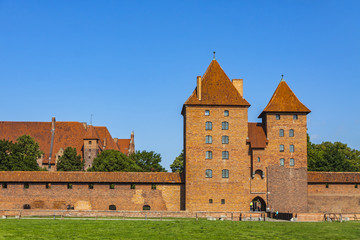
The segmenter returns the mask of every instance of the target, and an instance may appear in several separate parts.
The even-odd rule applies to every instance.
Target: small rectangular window
[[[24,188],[27,189],[29,188],[29,183],[24,183]]]
[[[93,183],[89,183],[88,186],[89,189],[93,189],[94,188],[94,184]]]
[[[46,183],[46,189],[50,189],[51,188],[51,184],[50,183]]]
[[[222,130],[228,130],[229,128],[229,123],[225,121],[226,122],[222,122]]]
[[[358,184],[355,184],[355,188],[358,188]]]
[[[212,136],[208,135],[206,137],[206,142],[205,140],[206,144],[211,144],[212,142]]]
[[[212,122],[208,121],[207,123],[206,121],[206,125],[205,129],[208,130],[212,130]]]
[[[281,144],[280,147],[280,152],[284,152],[284,145]]]
[[[221,199],[221,204],[225,204],[225,199]]]
[[[292,158],[290,158],[290,166],[294,166],[295,164],[294,159]]]
[[[68,189],[72,189],[73,188],[73,184],[72,183],[68,183],[67,186]]]
[[[280,137],[284,137],[284,130],[282,129],[279,130],[279,135]]]
[[[209,116],[210,115],[210,111],[209,110],[205,110],[205,116]]]
[[[206,159],[212,159],[212,151],[206,151]]]
[[[89,141],[89,144],[93,143],[91,142],[93,141]]]
[[[294,145],[290,145],[290,152],[294,152]]]
[[[135,184],[131,184],[130,189],[135,189],[136,185]]]
[[[229,170],[227,169],[223,169],[222,172],[222,178],[229,178]]]
[[[224,115],[225,117],[229,116],[229,111],[228,110],[224,110]]]
[[[276,114],[276,120],[280,120],[280,115],[278,114]]]
[[[212,170],[211,169],[207,169],[205,173],[207,179],[208,178],[212,178]]]
[[[325,185],[326,188],[329,188],[329,184],[327,182]]]
[[[156,190],[156,186],[157,188],[156,184],[152,184],[151,187],[152,190]]]
[[[227,151],[223,151],[222,154],[222,159],[229,159],[229,152]]]
[[[109,186],[110,189],[115,189],[115,184],[111,183]]]
[[[296,114],[293,115],[293,120],[298,120],[298,115]]]
[[[222,136],[222,144],[228,144],[229,142],[229,137],[227,136]]]
[[[281,158],[280,161],[280,166],[284,166],[285,165],[284,160],[284,158]]]
[[[209,204],[212,204],[213,203],[213,199],[209,199]]]
[[[2,183],[2,188],[6,189],[7,187],[7,183]]]
[[[289,137],[294,137],[294,131],[295,130],[291,129],[289,131]]]
[[[258,157],[257,160],[257,162],[260,162],[260,157]]]

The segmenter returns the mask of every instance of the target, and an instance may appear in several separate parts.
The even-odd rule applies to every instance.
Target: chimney
[[[106,147],[106,138],[104,138],[103,149],[107,148]]]
[[[135,153],[135,149],[134,136],[134,131],[131,132],[131,136],[129,150],[128,154],[130,154],[128,155]]]
[[[87,123],[86,122],[82,122],[82,124],[86,131],[87,127]]]
[[[201,82],[202,82],[201,76],[197,76],[197,95],[199,100],[201,100],[201,84],[202,86]]]
[[[242,97],[243,97],[243,79],[233,79],[232,82],[234,86]]]
[[[51,167],[51,163],[53,148],[54,141],[55,127],[56,120],[55,117],[52,117],[52,121],[51,134],[50,150],[49,155],[48,166],[49,170]]]

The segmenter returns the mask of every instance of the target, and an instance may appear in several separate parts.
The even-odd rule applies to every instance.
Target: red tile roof
[[[360,172],[308,172],[308,183],[360,183]]]
[[[95,129],[98,134],[100,141],[102,144],[103,145],[105,144],[104,141],[105,139],[106,143],[105,151],[106,150],[118,150],[119,152],[119,149],[117,145],[114,141],[110,133],[107,128],[108,127],[100,126],[102,127],[98,127],[94,126]]]
[[[217,61],[213,60],[210,64],[203,77],[202,76],[201,93],[201,99],[200,101],[197,95],[197,89],[195,89],[191,96],[187,100],[183,105],[220,105],[243,106],[251,106],[240,94],[236,89]]]
[[[126,155],[130,154],[129,153],[130,143],[131,139],[118,139],[117,141],[117,145],[119,149],[119,151],[125,154]]]
[[[85,139],[93,139],[97,140],[100,139],[95,129],[92,125],[88,125],[86,131],[84,138]]]
[[[182,175],[178,173],[152,172],[47,172],[39,171],[41,172],[27,171],[0,171],[0,182],[71,182],[75,183],[79,182],[90,183],[183,183],[184,181]]]
[[[268,104],[258,118],[262,117],[263,113],[268,112],[294,112],[309,113],[311,112],[305,105],[301,103],[293,92],[284,80],[282,80],[279,84]]]
[[[248,137],[247,142],[250,143],[250,147],[253,148],[265,148],[268,141],[267,140],[264,129],[262,123],[250,123],[249,121],[248,126]]]

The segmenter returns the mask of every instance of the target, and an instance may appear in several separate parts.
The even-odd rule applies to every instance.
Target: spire
[[[215,54],[216,52],[214,50],[213,55],[213,60],[217,60],[215,58]]]
[[[287,112],[292,113],[296,112],[305,113],[307,114],[311,112],[304,104],[302,104],[287,84],[283,78],[282,78],[278,86],[268,104],[263,111],[259,116],[260,119],[264,113],[269,112]]]
[[[283,73],[281,76],[281,81],[285,81],[283,77],[284,77]]]

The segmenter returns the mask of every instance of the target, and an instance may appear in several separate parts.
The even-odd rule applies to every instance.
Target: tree
[[[57,163],[57,171],[79,171],[83,170],[84,163],[85,162],[81,161],[81,155],[77,155],[77,153],[76,148],[67,147],[64,151],[63,155],[60,157]]]
[[[38,144],[32,137],[27,135],[23,135],[18,138],[16,144],[9,141],[4,140],[0,141],[0,170],[7,171],[38,171],[42,170],[37,163],[37,159],[40,158],[43,153],[40,149]]]
[[[136,164],[134,160],[131,159],[124,154],[118,151],[114,150],[105,150],[94,159],[92,167],[87,170],[90,171],[94,171],[115,172],[137,172],[141,171],[141,168]]]
[[[184,170],[184,150],[182,150],[182,151],[178,157],[176,157],[176,158],[172,164],[171,163],[170,167],[172,170],[172,172],[178,172],[182,173]]]
[[[136,151],[136,152],[132,154],[129,156],[142,170],[142,172],[166,172],[166,169],[164,168],[160,165],[161,159],[161,155],[156,153],[153,151],[148,152],[146,151]]]
[[[360,151],[353,149],[349,148],[346,144],[339,142],[333,142],[335,143],[327,142],[323,142],[320,144],[314,144],[310,142],[310,139],[308,135],[308,171],[320,171],[343,172],[356,172],[360,171]]]

